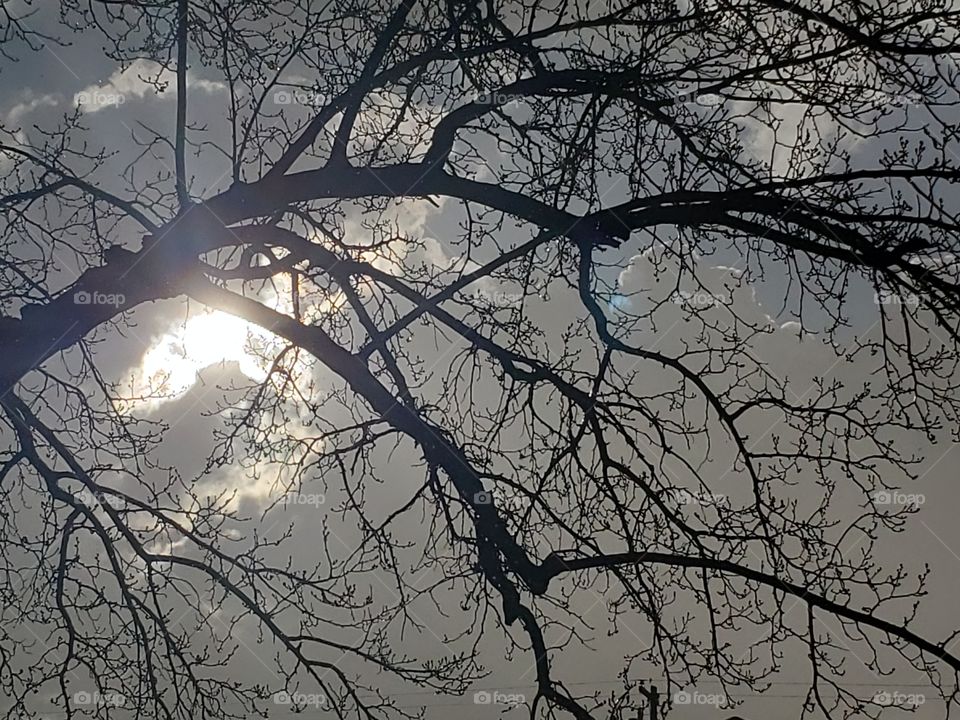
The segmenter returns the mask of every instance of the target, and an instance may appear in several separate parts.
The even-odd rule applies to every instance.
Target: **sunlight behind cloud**
[[[123,411],[154,408],[160,403],[176,399],[191,389],[204,369],[222,363],[236,363],[240,372],[252,381],[259,383],[266,381],[271,365],[287,344],[273,333],[236,316],[218,310],[203,310],[173,324],[148,347],[138,365],[133,368],[128,395],[121,404]],[[306,325],[320,324],[324,316],[337,310],[346,299],[341,291],[329,296],[303,277],[300,286],[301,321]],[[287,316],[293,316],[291,281],[287,274],[274,276],[270,285],[257,299],[266,306]],[[286,368],[285,378],[298,382],[303,378],[310,361],[299,355],[292,366]]]
[[[258,382],[266,378],[266,361],[252,350],[258,340],[265,341],[273,337],[269,333],[253,326],[241,319],[219,311],[211,311],[192,316],[178,328],[174,328],[146,352],[140,370],[147,394],[182,395],[193,385],[200,370],[222,362],[236,362],[244,375]]]
[[[272,333],[241,318],[217,310],[203,310],[173,324],[148,347],[141,360],[133,369],[127,397],[120,403],[122,411],[154,409],[162,403],[178,399],[193,387],[203,369],[224,363],[236,363],[240,373],[255,383],[265,382],[271,365],[284,346],[284,342]],[[300,276],[300,320],[308,325],[321,324],[324,316],[339,310],[347,300],[341,290],[329,293],[314,285],[307,276]],[[422,234],[428,217],[436,209],[425,201],[409,203],[392,208],[399,238],[405,233]],[[293,316],[292,289],[289,274],[275,275],[257,299],[265,305],[287,316]],[[449,257],[437,240],[425,236],[423,247],[418,249],[428,263],[451,270],[466,262],[466,271],[475,268],[477,263],[458,257]],[[400,276],[404,267],[398,262],[412,251],[401,241],[397,256],[377,250],[360,253],[361,259],[383,271]],[[348,223],[348,236],[362,237],[366,234],[362,227]],[[299,379],[308,362],[301,357],[297,362],[298,368],[289,375]],[[329,244],[325,237],[311,233],[308,239],[319,244]],[[367,297],[372,288],[364,284],[356,288],[361,297]]]

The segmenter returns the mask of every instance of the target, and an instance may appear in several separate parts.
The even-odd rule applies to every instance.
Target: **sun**
[[[186,393],[197,380],[198,373],[208,367],[227,362],[237,362],[241,373],[259,383],[267,377],[267,360],[254,349],[273,339],[271,334],[239,318],[214,310],[195,314],[179,325],[173,327],[146,351],[136,372],[138,389],[143,396],[172,399]]]
[[[147,348],[137,366],[131,370],[130,398],[121,403],[124,407],[135,408],[153,407],[182,396],[197,382],[198,374],[206,368],[224,363],[236,363],[241,373],[252,381],[260,383],[267,379],[272,363],[285,344],[278,336],[239,317],[217,310],[203,309],[174,324]],[[305,294],[301,299],[301,322],[309,325],[319,321],[327,314],[338,311],[346,299],[342,291],[332,295],[317,295],[313,286],[300,281]],[[284,315],[292,316],[291,283],[288,276],[277,276],[271,288],[265,290],[258,299],[268,307]],[[288,368],[288,377],[298,377],[305,368],[305,362],[301,359],[295,368]]]
[[[261,383],[267,379],[274,360],[286,344],[283,340],[269,331],[238,317],[218,310],[201,309],[174,323],[146,349],[139,363],[131,369],[130,392],[117,403],[121,412],[136,409],[154,409],[160,404],[179,398],[191,389],[204,369],[225,363],[236,363],[240,372],[254,382]],[[320,289],[307,278],[301,277],[299,283],[300,314],[299,321],[307,325],[319,323],[329,314],[340,312],[347,299],[341,289],[331,293]],[[273,310],[289,317],[293,317],[292,280],[287,273],[276,276],[256,294],[256,299]],[[360,254],[363,260],[387,272],[399,273],[402,269],[390,259],[376,252]],[[287,379],[300,377],[307,363],[301,357],[286,373]],[[324,241],[321,236],[312,236],[310,240],[320,243]],[[369,290],[362,287],[359,292],[364,297]]]
[[[202,309],[173,324],[146,349],[138,365],[132,371],[131,391],[132,406],[152,406],[181,397],[197,382],[198,374],[206,368],[224,363],[236,363],[241,373],[257,383],[266,380],[275,347],[279,345],[279,339],[268,331],[241,318],[218,310]],[[265,294],[265,304],[281,312],[286,311],[282,287]]]

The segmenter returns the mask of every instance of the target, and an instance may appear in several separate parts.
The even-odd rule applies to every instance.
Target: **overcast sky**
[[[142,388],[169,372],[169,397],[133,405],[127,410],[170,425],[157,460],[172,465],[202,493],[234,488],[241,513],[256,520],[260,533],[270,538],[292,523],[296,532],[281,554],[309,565],[323,546],[347,553],[359,537],[356,527],[333,513],[343,493],[319,480],[301,492],[317,495],[317,503],[277,506],[277,487],[269,473],[256,480],[239,465],[203,472],[208,453],[223,420],[218,413],[234,387],[261,379],[266,365],[249,347],[250,343],[270,346],[276,338],[241,321],[176,299],[139,306],[124,333],[106,332],[97,348],[97,364],[108,379]],[[152,130],[170,137],[175,115],[175,79],[162,94],[145,80],[156,68],[146,61],[122,67],[101,53],[102,39],[91,33],[76,33],[66,47],[46,42],[36,53],[20,48],[18,63],[5,62],[0,77],[0,119],[24,146],[39,143],[39,128],[53,129],[80,104],[86,103],[84,141],[115,153],[96,177],[106,187],[139,152],[130,135],[144,138]],[[770,331],[754,340],[752,354],[800,400],[810,397],[816,379],[837,379],[854,389],[866,381],[873,368],[862,355],[852,362],[842,360],[820,331],[821,317],[800,318],[780,304],[783,275],[752,276],[734,254],[720,252],[699,259],[698,273],[710,291],[685,281],[681,297],[690,302],[716,302],[715,319],[721,329],[730,308]],[[956,523],[958,454],[947,433],[934,440],[891,429],[904,452],[922,457],[917,483],[901,489],[919,499],[918,510],[901,533],[879,538],[876,559],[893,569],[900,563],[913,573],[931,567],[923,611],[911,628],[936,640],[956,629],[956,599],[960,590],[960,524]],[[685,319],[674,288],[679,268],[655,264],[657,250],[637,238],[601,256],[619,293],[607,308],[610,316],[667,301],[647,325],[632,328],[630,341],[668,354],[705,341],[699,328]],[[572,603],[582,622],[575,630],[582,640],[555,655],[555,675],[573,690],[609,692],[619,687],[624,658],[650,644],[650,627],[635,613],[619,620],[613,633],[603,584],[578,590]],[[492,621],[479,644],[481,663],[491,672],[463,697],[437,697],[384,676],[368,675],[366,682],[396,696],[401,707],[428,706],[427,717],[491,718],[501,713],[520,718],[525,711],[475,703],[474,691],[534,694],[534,674],[529,651],[512,650]],[[455,267],[466,263],[451,238],[463,216],[459,205],[418,200],[400,203],[389,211],[403,232],[423,237],[422,262]],[[764,698],[745,690],[731,693],[742,704],[735,712],[747,718],[797,717],[810,675],[803,643],[795,642],[781,661],[781,669]],[[441,658],[463,647],[448,640],[472,620],[472,611],[449,594],[441,614],[426,602],[413,608],[423,626],[402,639],[404,650],[419,658]],[[368,490],[371,515],[384,517],[405,502],[423,481],[418,455],[408,442],[392,453],[377,452],[378,483]],[[220,78],[200,67],[191,70],[189,89],[190,121],[210,138],[227,138],[227,88]],[[914,718],[941,717],[944,710],[923,676],[898,671],[887,677],[874,676],[852,653],[847,662],[847,679],[863,691],[926,695]],[[280,681],[276,666],[277,647],[245,624],[232,631],[243,648],[230,662],[229,675],[252,682]],[[528,310],[548,345],[586,315],[574,292],[557,285],[546,300],[534,298]],[[434,373],[434,381],[420,390],[424,396],[441,391],[439,383],[465,344],[420,331],[413,351]],[[732,448],[695,446],[688,452],[732,499],[745,491],[743,479],[731,470]],[[191,161],[195,194],[208,196],[229,186],[229,163],[206,151],[201,162]],[[850,292],[851,336],[875,337],[879,331],[873,290],[856,285]],[[675,718],[729,717],[732,711],[694,705],[672,711]],[[782,430],[755,416],[747,426],[759,445]],[[414,512],[402,526],[407,541],[419,543],[427,537]],[[758,157],[769,156],[769,140],[753,128],[743,127]],[[52,26],[52,2],[27,21],[39,31]],[[509,300],[517,288],[486,281],[480,290]],[[304,371],[321,388],[335,383],[325,370],[314,366]],[[810,477],[796,477],[798,498],[820,490]],[[63,257],[60,287],[68,285],[76,274],[72,259]],[[880,148],[847,139],[857,156],[876,155]],[[749,625],[735,641],[746,652],[757,639]],[[363,235],[359,207],[349,213],[348,231]],[[638,389],[653,386],[664,379],[653,371],[636,379]],[[389,583],[366,577],[374,595],[393,593]],[[690,598],[680,597],[670,610],[679,616],[690,609]],[[836,621],[826,619],[823,629],[845,643]],[[837,510],[856,512],[856,502],[840,495]],[[520,242],[531,236],[506,229],[503,242]],[[708,695],[721,689],[706,682],[688,691]],[[281,103],[271,111],[299,113],[305,108]],[[558,625],[547,632],[556,641],[569,632]],[[262,299],[282,309],[284,300],[266,294]],[[594,362],[586,351],[577,362],[589,368]],[[524,647],[524,635],[513,627],[510,634]],[[139,248],[140,236],[129,235],[128,247]],[[286,717],[287,708],[279,705],[271,716]],[[318,708],[306,710],[305,718],[324,714]],[[794,622],[804,623],[804,614],[796,608]],[[31,628],[14,628],[14,634],[34,633]],[[635,666],[631,676],[643,677],[643,667]],[[709,341],[724,342],[719,329]],[[843,549],[855,558],[856,546]],[[303,683],[303,693],[318,692]],[[15,10],[22,0],[5,3]]]

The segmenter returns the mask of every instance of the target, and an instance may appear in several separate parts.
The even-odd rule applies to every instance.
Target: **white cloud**
[[[827,146],[841,135],[842,129],[838,122],[830,115],[805,103],[797,102],[788,104],[772,103],[766,117],[753,103],[735,102],[734,109],[746,135],[746,150],[759,160],[768,163],[774,175],[780,177],[808,174],[813,171],[816,165],[824,160]],[[860,140],[846,132],[843,136],[843,148],[851,150]],[[791,168],[791,162],[800,162],[799,167]]]
[[[5,117],[5,121],[7,125],[14,126],[18,125],[23,118],[35,110],[42,107],[55,107],[59,102],[58,96],[50,94],[45,94],[34,97],[31,92],[24,100],[14,105],[7,113]]]
[[[10,173],[16,164],[18,156],[4,150],[0,150],[0,174],[5,174]],[[13,143],[6,140],[3,141],[8,145],[19,146],[24,149],[29,148],[29,143],[25,133],[21,129],[12,134]]]
[[[94,113],[109,107],[116,107],[134,99],[143,99],[147,97],[157,97],[161,99],[175,98],[176,94],[177,79],[174,71],[163,67],[156,62],[144,59],[138,59],[125,68],[118,69],[104,83],[97,85],[90,85],[75,94],[74,103],[82,106],[87,113]],[[188,72],[188,88],[211,94],[220,92],[226,89],[225,83],[199,78]]]

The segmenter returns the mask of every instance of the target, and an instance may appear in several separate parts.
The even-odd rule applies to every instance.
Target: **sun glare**
[[[225,362],[236,362],[244,375],[255,381],[262,381],[266,376],[266,361],[252,350],[259,342],[269,340],[271,335],[239,318],[219,311],[209,311],[192,316],[180,326],[173,328],[145,353],[140,369],[140,373],[146,393],[151,395],[178,396],[189,390],[196,380],[198,372],[210,366]]]
[[[236,363],[240,372],[254,382],[264,382],[274,359],[283,347],[283,342],[272,333],[241,318],[217,310],[203,310],[173,325],[149,347],[132,373],[130,399],[122,404],[128,408],[150,406],[182,396],[195,384],[199,373],[209,367],[223,363]],[[308,325],[316,323],[325,315],[336,310],[346,299],[341,292],[329,298],[317,296],[316,289],[300,284],[306,295],[301,297],[301,321]],[[258,299],[269,307],[288,316],[293,314],[289,277],[277,276],[275,286]]]

